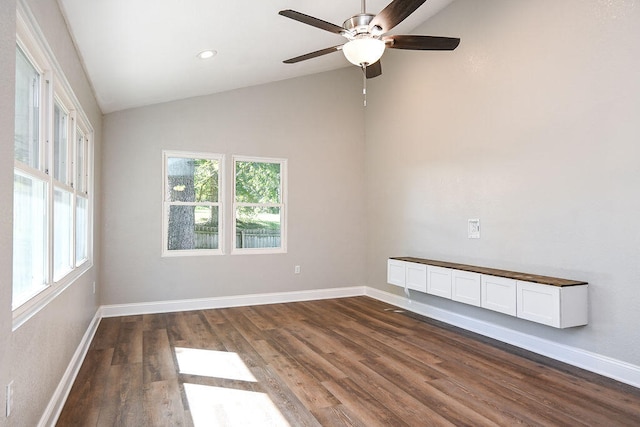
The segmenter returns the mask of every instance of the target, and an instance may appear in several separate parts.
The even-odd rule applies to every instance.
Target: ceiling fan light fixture
[[[385,43],[379,39],[371,37],[361,37],[349,41],[343,46],[342,50],[347,60],[357,66],[370,65],[375,63],[380,59],[384,52],[385,48]]]

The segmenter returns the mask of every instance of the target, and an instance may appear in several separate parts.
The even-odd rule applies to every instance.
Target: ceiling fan
[[[427,0],[394,0],[390,3],[377,15],[366,13],[366,0],[361,0],[361,13],[346,19],[341,27],[328,22],[290,9],[279,11],[280,15],[345,37],[348,41],[344,44],[323,49],[285,60],[284,63],[290,64],[314,58],[341,50],[351,63],[362,68],[367,78],[373,78],[381,75],[382,71],[380,60],[386,48],[414,50],[453,50],[460,44],[460,38],[413,35],[384,35],[405,19]]]

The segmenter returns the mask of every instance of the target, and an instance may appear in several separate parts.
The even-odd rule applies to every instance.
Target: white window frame
[[[287,181],[287,159],[283,158],[273,158],[235,155],[233,158],[233,190],[232,195],[233,199],[232,208],[232,247],[231,254],[237,255],[244,254],[278,254],[287,253]],[[280,247],[262,248],[237,248],[236,219],[237,208],[242,206],[255,207],[276,207],[280,208]],[[280,203],[240,203],[236,201],[236,162],[276,163],[280,164]]]
[[[162,199],[163,203],[162,216],[162,246],[161,257],[195,256],[218,255],[224,254],[226,233],[225,232],[225,190],[225,156],[222,154],[202,152],[196,152],[163,150],[162,167]],[[218,161],[219,166],[218,173],[218,202],[172,202],[167,200],[168,190],[168,170],[167,172],[168,161],[169,157],[174,158],[205,159]],[[169,205],[185,205],[218,207],[218,249],[213,249],[168,250]]]
[[[17,329],[93,266],[93,129],[88,120],[38,26],[34,17],[22,2],[17,2],[16,43],[41,76],[40,81],[41,86],[39,112],[39,167],[35,168],[18,161],[14,160],[14,170],[45,182],[48,190],[46,205],[48,228],[45,239],[47,263],[45,267],[45,283],[43,289],[23,301],[12,301],[13,330]],[[54,282],[53,271],[53,234],[54,188],[59,188],[72,193],[72,234],[70,243],[73,253],[72,268]],[[76,205],[77,195],[74,188],[75,170],[76,128],[85,135],[85,168],[86,190],[81,196],[87,199],[87,257],[77,264],[75,259],[76,231]],[[69,178],[65,184],[53,179],[53,106],[56,101],[68,112],[67,131],[68,144],[66,168]]]

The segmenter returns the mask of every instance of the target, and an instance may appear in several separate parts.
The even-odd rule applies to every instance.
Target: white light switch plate
[[[478,219],[468,219],[468,238],[473,239],[479,239],[480,237],[480,220]]]

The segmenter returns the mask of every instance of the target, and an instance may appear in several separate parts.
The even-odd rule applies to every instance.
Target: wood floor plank
[[[287,331],[281,330],[268,330],[269,343],[273,346],[291,355],[304,366],[317,381],[324,381],[343,378],[347,376],[343,371],[329,362],[321,355],[316,352]]]
[[[115,318],[105,318],[101,319],[90,347],[90,349],[96,349],[96,350],[113,348],[118,338],[120,331],[121,318],[113,317]]]
[[[141,318],[136,321],[126,321],[120,322],[120,331],[114,349],[114,354],[112,364],[116,365],[134,363],[142,363],[143,357],[143,328],[144,326]]]
[[[147,384],[158,381],[166,381],[175,378],[176,371],[173,354],[166,329],[143,331],[143,383]]]
[[[305,367],[294,358],[287,354],[278,352],[265,340],[254,341],[254,347],[262,356],[271,368],[275,371],[291,390],[304,404],[308,408],[312,411],[316,409],[339,405],[340,402],[319,383],[309,372]]]
[[[403,420],[397,415],[384,406],[381,406],[377,400],[366,391],[366,387],[363,387],[349,378],[345,378],[332,381],[323,382],[323,385],[353,413],[364,423],[370,426],[383,425],[396,426],[398,427],[411,425],[412,420]]]
[[[192,425],[191,419],[185,416],[185,408],[184,408],[179,385],[176,379],[151,382],[144,385],[143,394],[143,417],[145,425],[154,426],[188,426]]]
[[[312,412],[322,426],[343,427],[369,427],[347,408],[343,404],[314,410]]]
[[[118,425],[125,426],[144,425],[145,421],[143,414],[143,396],[142,389],[143,385],[142,372],[142,362],[137,363],[125,363],[112,365],[107,376],[103,398],[97,426],[109,426]]]
[[[96,425],[103,405],[104,384],[106,384],[113,354],[113,349],[90,349],[87,354],[59,417],[56,425],[61,427],[70,426]],[[105,328],[103,332],[108,332]]]
[[[131,425],[136,426],[192,426],[196,418],[208,413],[215,414],[203,424],[232,425],[222,401],[227,401],[242,415],[248,415],[258,400],[268,406],[255,413],[267,424],[298,426],[431,426],[450,425],[491,426],[640,426],[640,389],[432,320],[366,297],[339,299],[102,319],[56,425],[63,426]]]

